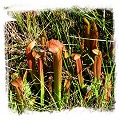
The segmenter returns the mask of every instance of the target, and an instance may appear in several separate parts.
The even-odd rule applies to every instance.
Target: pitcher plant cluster
[[[95,21],[89,22],[89,20],[85,17],[83,17],[82,33],[78,34],[79,39],[78,43],[80,46],[80,53],[77,49],[77,52],[71,52],[63,42],[64,41],[59,39],[59,40],[52,38],[53,39],[49,39],[47,38],[47,34],[44,29],[44,31],[43,35],[39,38],[40,41],[34,39],[27,43],[26,48],[25,55],[27,62],[27,67],[28,67],[25,73],[22,77],[13,73],[11,77],[12,78],[11,85],[15,90],[16,98],[17,98],[18,108],[19,111],[26,109],[29,102],[31,105],[35,105],[35,103],[36,97],[29,101],[26,100],[26,93],[25,91],[28,85],[27,78],[28,72],[30,75],[30,79],[33,83],[36,94],[38,96],[38,100],[40,107],[45,108],[48,99],[49,101],[52,100],[54,106],[57,110],[61,110],[65,104],[71,105],[70,104],[70,100],[72,100],[73,91],[72,92],[73,88],[77,88],[77,89],[79,93],[80,104],[82,106],[87,106],[86,103],[90,101],[93,97],[96,98],[96,102],[99,103],[99,107],[103,108],[104,105],[109,105],[107,104],[111,102],[110,101],[112,90],[112,86],[111,73],[104,73],[103,64],[103,58],[108,55],[103,55],[102,51],[99,48],[99,41],[98,43],[99,36],[98,27]],[[84,70],[87,69],[89,74],[92,78],[89,82],[91,86],[88,86],[87,87]],[[29,11],[26,15],[26,23],[29,33],[33,31],[30,27],[32,23],[29,22],[29,15],[30,17]],[[112,56],[114,48],[115,47],[111,46],[109,48],[109,54]],[[72,68],[68,70],[69,69],[65,70],[64,66],[65,64],[69,65],[70,63],[72,66]],[[103,86],[103,96],[100,97],[100,90]],[[48,78],[45,77],[49,71],[49,70],[53,72],[48,77]],[[33,22],[34,26],[37,26],[36,19],[33,19]],[[30,91],[30,95],[32,95],[32,91]]]

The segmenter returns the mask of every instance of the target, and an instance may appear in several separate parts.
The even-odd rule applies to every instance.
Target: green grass
[[[105,22],[103,19],[103,10],[97,9],[87,11],[77,8],[72,8],[69,10],[64,9],[52,10],[47,10],[41,11],[37,13],[33,12],[29,14],[26,19],[25,13],[13,13],[14,18],[16,18],[17,22],[10,22],[6,23],[5,30],[5,46],[6,62],[9,64],[5,67],[9,69],[8,70],[10,75],[13,73],[18,73],[22,77],[24,85],[23,87],[25,102],[26,100],[25,109],[39,111],[48,111],[59,110],[54,99],[54,96],[48,91],[47,82],[49,76],[53,76],[52,62],[53,60],[51,52],[47,57],[47,61],[45,63],[44,79],[45,83],[45,94],[44,107],[40,103],[40,88],[38,92],[34,86],[34,80],[32,80],[29,72],[25,52],[27,44],[31,41],[35,39],[37,43],[36,47],[34,49],[40,51],[41,47],[40,43],[41,37],[45,31],[46,33],[46,39],[47,41],[51,39],[57,39],[62,42],[66,47],[69,53],[70,57],[65,59],[63,56],[62,79],[62,93],[61,98],[62,96],[61,105],[62,109],[70,109],[78,106],[89,107],[96,108],[94,109],[100,108],[106,110],[112,110],[114,105],[114,83],[115,77],[114,73],[115,67],[115,63],[109,54],[109,41],[113,33],[113,15],[112,10],[106,10]],[[105,41],[99,41],[99,48],[102,52],[102,56],[103,55],[107,54],[107,56],[103,58],[102,68],[101,83],[94,82],[93,74],[88,72],[88,68],[92,73],[92,67],[94,60],[87,53],[82,57],[87,56],[91,61],[90,66],[85,63],[83,65],[83,73],[85,88],[81,89],[78,83],[78,79],[75,68],[76,66],[74,61],[71,56],[72,53],[81,53],[81,49],[79,41],[78,34],[82,37],[81,35],[83,22],[83,17],[86,17],[91,24],[94,20],[97,25],[98,30],[99,34],[99,40],[107,40]],[[105,79],[108,74],[110,74],[112,83],[112,88],[111,97],[108,103],[103,104],[104,100],[104,85]],[[19,111],[18,107],[18,103],[16,99],[16,95],[13,88],[11,84],[9,84],[9,107],[14,110],[18,111],[20,113],[24,112],[24,109]],[[67,97],[63,88],[65,78],[69,76],[66,71],[71,74],[70,82],[71,81],[70,93]],[[85,97],[88,92],[88,88],[92,90],[92,94],[85,101]],[[9,83],[13,80],[9,77]]]

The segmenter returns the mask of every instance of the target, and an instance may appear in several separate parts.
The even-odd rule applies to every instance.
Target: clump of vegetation
[[[16,12],[12,13],[16,21],[6,23],[5,28],[5,48],[6,60],[7,64],[6,67],[9,74],[10,75],[9,80],[9,108],[16,110],[21,114],[26,110],[24,109],[39,111],[49,111],[65,109],[70,109],[77,106],[90,107],[97,109],[97,108],[105,110],[112,110],[114,105],[114,71],[115,67],[114,56],[114,41],[112,40],[113,32],[113,15],[112,10],[102,10],[96,9],[86,10],[88,9],[83,10],[78,8],[71,8],[70,10],[64,9],[51,10],[37,11],[30,11],[22,13]],[[103,16],[103,12],[105,12],[105,17]]]

